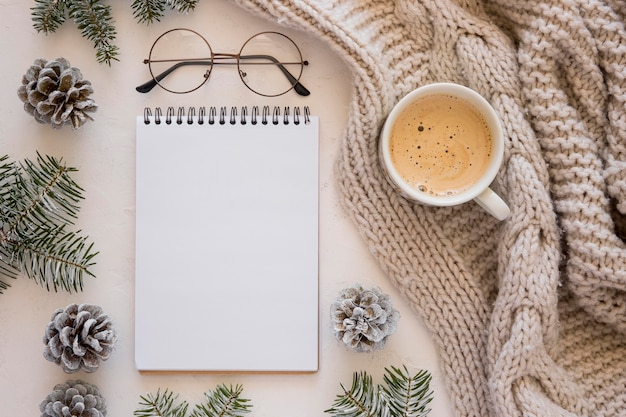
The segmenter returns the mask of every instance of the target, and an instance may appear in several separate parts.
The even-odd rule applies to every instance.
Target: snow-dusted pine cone
[[[48,360],[57,363],[67,373],[74,373],[81,369],[87,372],[93,372],[98,369],[101,360],[105,360],[109,358],[117,338],[117,334],[108,315],[104,314],[99,306],[87,304],[72,304],[63,309],[56,309],[51,318],[51,322],[47,325],[43,341],[46,345],[43,356]]]
[[[336,337],[351,349],[357,352],[370,352],[377,349],[381,349],[385,346],[388,336],[395,332],[400,313],[393,308],[390,297],[382,292],[379,288],[363,289],[360,284],[356,284],[352,287],[343,289],[335,302],[331,306],[331,318]]]
[[[60,58],[50,61],[41,58],[36,60],[23,76],[21,85],[18,90],[18,96],[24,104],[25,111],[32,115],[38,122],[50,125],[54,128],[60,128],[69,124],[74,129],[78,129],[88,120],[93,120],[90,114],[96,111],[97,106],[94,100],[88,97],[93,93],[92,85],[88,80],[84,80],[79,69],[70,65],[69,61],[64,58]]]
[[[102,417],[106,416],[106,403],[96,386],[87,383],[79,380],[70,380],[63,384],[59,384],[55,386],[53,390],[40,405],[41,417]]]

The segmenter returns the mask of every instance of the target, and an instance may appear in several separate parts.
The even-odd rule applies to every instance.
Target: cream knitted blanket
[[[317,34],[345,59],[353,72],[355,84],[350,116],[336,170],[343,203],[377,260],[430,330],[436,342],[454,409],[459,416],[626,416],[626,246],[623,239],[626,204],[626,5],[623,0],[292,0],[236,0],[242,5],[277,22]],[[507,142],[504,165],[493,187],[509,202],[513,215],[503,223],[497,222],[472,202],[456,208],[430,208],[405,202],[386,182],[377,161],[377,137],[385,116],[401,96],[418,86],[435,81],[451,81],[467,85],[488,98],[502,119]]]

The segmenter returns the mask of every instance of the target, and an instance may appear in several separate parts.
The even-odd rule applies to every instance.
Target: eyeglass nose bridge
[[[238,66],[239,64],[240,54],[230,53],[212,53],[211,57],[212,65],[207,70],[204,75],[205,79],[209,78],[214,66],[217,65],[234,65]]]

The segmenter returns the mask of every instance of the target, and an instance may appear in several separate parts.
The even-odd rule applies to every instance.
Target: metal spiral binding
[[[164,119],[161,107],[154,107],[154,117],[151,108],[145,107],[143,115],[143,122],[147,125],[153,123],[157,125],[163,123],[170,125],[174,123],[180,125],[184,123],[190,125],[197,124],[201,125],[205,124],[212,125],[216,124],[245,125],[249,123],[253,125],[260,123],[264,125],[277,125],[281,124],[288,125],[292,122],[296,125],[310,123],[310,111],[308,106],[303,106],[302,111],[299,106],[292,107],[286,106],[282,112],[278,105],[271,108],[267,105],[261,108],[255,105],[249,111],[247,106],[242,106],[239,110],[236,106],[229,109],[225,106],[220,107],[210,106],[207,111],[206,107],[189,107],[185,116],[185,107],[167,107]]]
[[[209,111],[208,124],[213,125],[215,122],[216,112],[216,108],[214,107],[210,107]]]
[[[195,116],[195,111],[196,113],[195,107],[190,107],[188,112],[187,123],[188,124],[193,124]]]

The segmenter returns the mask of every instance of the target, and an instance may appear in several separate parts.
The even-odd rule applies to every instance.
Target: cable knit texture
[[[285,25],[316,34],[345,59],[354,76],[354,90],[349,119],[336,168],[336,179],[344,205],[374,256],[431,332],[437,345],[449,393],[458,416],[626,416],[626,246],[624,242],[626,203],[626,5],[622,0],[394,0],[236,0],[242,6]],[[436,81],[458,82],[476,90],[491,102],[502,120],[506,138],[505,162],[493,186],[508,201],[513,215],[499,223],[473,203],[453,208],[433,208],[407,202],[387,184],[377,160],[377,139],[384,119],[396,101],[414,88]]]

